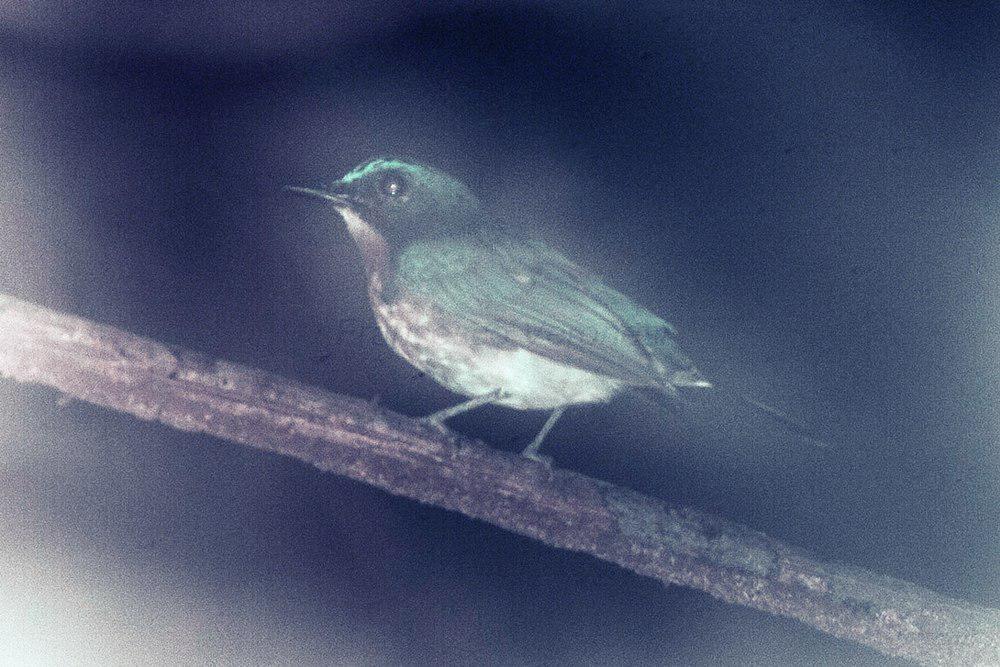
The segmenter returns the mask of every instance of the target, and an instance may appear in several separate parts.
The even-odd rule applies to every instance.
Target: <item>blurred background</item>
[[[152,337],[422,416],[457,399],[416,373],[382,343],[367,306],[360,261],[331,209],[281,193],[283,184],[322,185],[374,155],[404,155],[450,171],[471,185],[507,220],[542,230],[560,249],[678,326],[686,348],[708,375],[783,408],[838,445],[836,452],[813,450],[761,419],[708,403],[664,414],[635,399],[567,413],[545,445],[560,465],[732,518],[810,551],[983,604],[1000,606],[1000,64],[998,10],[987,3],[547,3],[188,2],[127,6],[43,0],[0,8],[0,291]],[[784,620],[655,583],[582,555],[557,551],[457,515],[403,500],[283,458],[79,404],[60,405],[53,391],[1,381],[0,407],[0,663],[545,664],[886,664],[881,656]],[[453,421],[456,429],[511,451],[524,446],[545,416],[490,407]]]

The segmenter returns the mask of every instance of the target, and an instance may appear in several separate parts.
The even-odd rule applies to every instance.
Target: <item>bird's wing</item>
[[[673,328],[541,242],[505,239],[486,241],[463,238],[421,241],[410,245],[398,257],[396,274],[399,286],[411,294],[426,298],[469,333],[475,333],[495,344],[528,350],[541,356],[634,385],[664,387],[670,385],[677,373],[693,367],[674,342]]]

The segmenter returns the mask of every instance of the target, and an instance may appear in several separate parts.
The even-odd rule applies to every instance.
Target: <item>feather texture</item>
[[[542,242],[480,235],[468,235],[415,241],[403,249],[396,258],[394,276],[399,292],[429,301],[471,340],[507,349],[521,349],[563,365],[620,381],[623,385],[671,390],[675,386],[709,386],[675,342],[675,329]]]

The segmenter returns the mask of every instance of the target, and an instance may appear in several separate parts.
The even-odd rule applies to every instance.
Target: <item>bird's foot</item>
[[[542,464],[548,468],[552,468],[554,464],[554,459],[553,457],[541,454],[536,451],[530,451],[530,447],[521,453],[523,457]]]
[[[541,430],[527,447],[522,451],[522,456],[539,462],[549,467],[552,467],[553,461],[552,457],[546,456],[539,453],[543,441],[550,430],[563,413],[565,409],[563,406],[554,410],[547,419]]]
[[[448,429],[443,418],[439,417],[436,413],[419,419],[420,422],[440,432],[446,432]]]

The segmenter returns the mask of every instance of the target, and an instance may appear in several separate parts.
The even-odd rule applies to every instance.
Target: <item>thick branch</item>
[[[843,565],[818,562],[808,554],[741,525],[696,510],[675,506],[572,472],[555,469],[486,446],[355,399],[307,387],[258,370],[224,362],[0,295],[0,373],[17,380],[48,385],[71,397],[172,426],[295,457],[322,469],[372,484],[390,492],[462,513],[557,547],[588,553],[663,582],[697,588],[725,601],[795,618],[821,631],[919,662],[1000,663],[1000,612],[943,596],[904,582]]]

